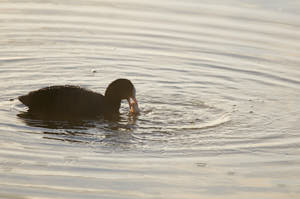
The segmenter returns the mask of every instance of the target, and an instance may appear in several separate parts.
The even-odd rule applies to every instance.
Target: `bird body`
[[[105,96],[99,93],[93,92],[93,91],[76,86],[68,85],[47,87],[30,92],[26,95],[20,96],[18,99],[25,105],[29,107],[28,112],[37,116],[44,118],[64,119],[81,118],[88,118],[105,115],[106,116],[120,113],[119,112],[120,104],[122,99],[127,99],[131,109],[130,98],[136,101],[135,94],[135,89],[132,83],[126,79],[118,79],[111,83],[106,90]]]

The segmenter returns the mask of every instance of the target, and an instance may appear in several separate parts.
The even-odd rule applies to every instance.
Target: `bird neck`
[[[107,110],[112,113],[119,113],[120,106],[121,102],[121,99],[111,96],[105,96],[106,107],[106,111]]]

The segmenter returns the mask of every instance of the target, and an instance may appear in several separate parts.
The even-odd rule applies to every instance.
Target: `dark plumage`
[[[119,113],[120,104],[122,99],[127,99],[130,107],[131,107],[130,98],[136,103],[135,92],[135,88],[129,79],[117,79],[108,86],[105,92],[105,97],[101,94],[76,86],[67,85],[61,86],[52,86],[43,88],[29,93],[18,98],[23,104],[29,107],[28,113],[44,118],[63,119],[70,119],[87,118],[101,116],[110,116]]]

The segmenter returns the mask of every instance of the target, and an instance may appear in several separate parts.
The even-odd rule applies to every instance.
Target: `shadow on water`
[[[136,127],[136,122],[139,116],[127,115],[119,115],[112,118],[105,118],[101,117],[85,119],[78,119],[60,120],[41,118],[28,112],[20,112],[17,116],[24,123],[28,126],[42,128],[42,131],[38,132],[44,134],[43,138],[47,139],[63,141],[75,143],[84,143],[107,142],[116,142],[116,143],[120,142],[124,143],[124,139],[130,135],[125,136],[123,132],[132,132]]]

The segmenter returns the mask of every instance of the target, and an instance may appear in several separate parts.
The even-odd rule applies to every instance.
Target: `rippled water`
[[[233,0],[221,1],[127,1],[103,1],[99,0],[77,1],[5,1],[0,1],[0,136],[0,198],[197,198],[300,198],[300,123],[300,1],[251,1]],[[121,120],[112,122],[100,120],[73,122],[43,121],[20,117],[27,110],[15,97],[45,86],[61,84],[74,84],[103,93],[110,82],[121,77],[130,79],[137,89],[137,95],[142,113],[138,117],[129,116],[126,101],[121,108]]]

